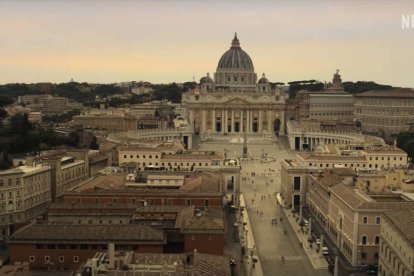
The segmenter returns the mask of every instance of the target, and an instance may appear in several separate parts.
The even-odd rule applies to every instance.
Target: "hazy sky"
[[[193,75],[197,80],[208,72],[213,73],[222,54],[229,49],[234,32],[238,33],[242,48],[250,55],[259,76],[264,72],[271,81],[287,82],[292,80],[313,79],[329,81],[337,68],[341,69],[342,78],[346,81],[369,80],[393,85],[414,87],[414,29],[405,30],[401,28],[401,14],[414,14],[414,1],[347,0],[311,1],[229,1],[188,0],[142,1],[66,1],[62,0],[48,1],[37,0],[23,1],[0,0],[0,83],[19,82],[65,82],[69,80],[106,83],[123,81],[144,80],[156,83],[192,81]]]

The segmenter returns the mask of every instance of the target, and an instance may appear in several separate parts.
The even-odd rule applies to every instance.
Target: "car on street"
[[[321,244],[321,240],[320,239],[316,239],[315,241],[316,245],[320,245]]]
[[[369,265],[366,270],[365,273],[368,275],[377,275],[378,273],[378,265]]]
[[[231,266],[235,266],[237,263],[236,259],[234,258],[230,258],[230,264]]]
[[[329,255],[329,251],[328,247],[324,247],[326,246],[322,247],[322,255],[327,256]]]

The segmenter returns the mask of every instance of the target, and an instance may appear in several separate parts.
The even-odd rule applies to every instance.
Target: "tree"
[[[92,140],[90,144],[89,148],[93,150],[97,150],[99,149],[99,145],[98,145],[96,136],[93,136]]]
[[[14,102],[12,98],[3,96],[0,96],[0,107],[3,108],[8,105],[12,104]]]
[[[407,153],[409,157],[414,158],[414,132],[402,132],[398,134],[397,139],[397,146],[406,152],[408,152]]]

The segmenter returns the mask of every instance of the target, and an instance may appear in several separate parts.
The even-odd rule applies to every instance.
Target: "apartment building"
[[[414,274],[414,239],[413,235],[414,223],[414,210],[396,210],[390,211],[384,213],[381,225],[380,243],[379,262],[379,276],[391,276],[395,275],[402,276],[410,276]]]
[[[50,166],[39,163],[35,163],[33,160],[25,165],[6,170],[0,172],[0,220],[1,238],[6,239],[25,222],[29,221],[46,212],[47,204],[51,199],[51,191],[52,171]]]
[[[362,131],[366,133],[382,137],[388,141],[392,141],[395,134],[396,136],[399,132],[408,130],[410,126],[414,123],[414,90],[410,89],[391,89],[389,90],[376,90],[360,93],[355,96],[354,116],[361,125]]]
[[[54,97],[43,100],[43,102],[42,113],[47,115],[60,114],[65,111],[70,110],[69,102],[67,98],[61,97]]]
[[[133,116],[127,115],[77,115],[73,117],[73,121],[75,125],[80,125],[84,128],[105,129],[115,131],[122,131],[137,130],[137,118]]]
[[[294,209],[298,209],[304,200],[307,189],[308,174],[331,168],[349,168],[359,173],[384,170],[387,180],[385,186],[381,186],[381,190],[390,190],[397,181],[400,188],[404,185],[407,192],[412,188],[408,180],[409,176],[404,177],[408,182],[404,184],[401,177],[398,175],[409,165],[408,160],[407,153],[395,147],[383,145],[345,144],[330,144],[319,148],[319,150],[311,153],[298,153],[296,159],[284,159],[281,163],[281,192],[286,204]],[[368,183],[375,183],[373,172],[365,181],[371,181]],[[401,170],[396,175],[392,176],[391,171]],[[359,184],[366,186],[367,182],[362,183],[362,177]],[[392,181],[396,176],[399,180]]]

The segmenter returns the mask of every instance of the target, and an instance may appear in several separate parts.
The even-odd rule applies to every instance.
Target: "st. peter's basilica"
[[[280,87],[271,84],[264,74],[258,81],[251,58],[246,52],[241,49],[240,43],[235,33],[230,49],[223,54],[218,63],[217,69],[213,79],[208,75],[200,79],[200,85],[194,89],[183,94],[182,102],[186,111],[186,115],[195,132],[203,136],[242,134],[244,126],[248,135],[284,135],[284,120],[285,94]]]

